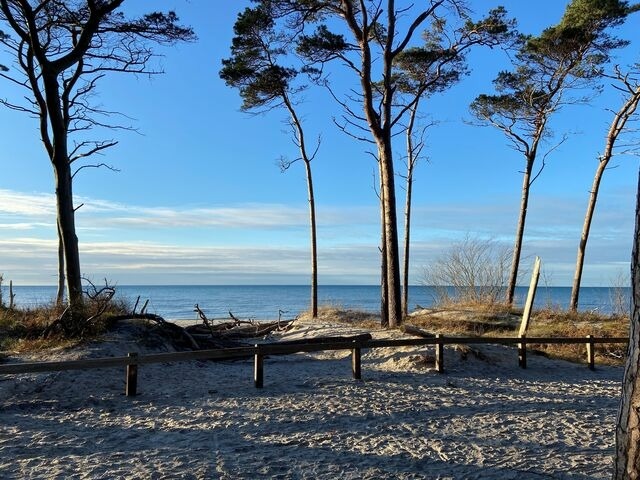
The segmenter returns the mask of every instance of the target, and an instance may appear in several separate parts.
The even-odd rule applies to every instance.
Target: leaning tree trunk
[[[571,311],[577,311],[579,300],[579,294],[584,264],[585,253],[591,225],[596,204],[599,189],[602,177],[608,163],[609,158],[604,158],[600,161],[596,171],[593,182],[583,226],[582,232],[577,252],[576,267],[574,275],[573,283],[569,306]]]
[[[523,177],[522,193],[519,216],[516,232],[513,253],[511,271],[507,290],[506,301],[508,305],[512,305],[514,300],[516,284],[517,284],[518,273],[525,227],[528,205],[529,195],[531,183],[531,177],[534,161],[529,157]]]
[[[308,195],[310,222],[311,250],[311,262],[312,268],[311,277],[311,308],[312,318],[317,318],[318,314],[318,291],[317,252],[316,214],[315,207],[315,201],[312,177],[311,165],[309,160],[304,160],[308,191]]]
[[[585,252],[591,223],[597,199],[600,183],[605,170],[610,160],[614,154],[614,149],[619,135],[625,130],[627,122],[633,117],[640,102],[640,85],[630,83],[629,78],[616,69],[618,75],[618,79],[623,83],[625,88],[619,88],[623,91],[627,91],[629,95],[624,103],[621,107],[615,114],[607,134],[605,150],[600,160],[595,174],[582,232],[580,243],[578,249],[574,279],[570,302],[570,309],[576,311],[578,307],[580,286],[583,269]]]
[[[635,480],[640,479],[640,379],[638,375],[640,368],[640,177],[639,179],[636,212],[636,218],[631,265],[632,303],[629,344],[626,365],[623,379],[622,396],[616,428],[616,455],[613,480]]]

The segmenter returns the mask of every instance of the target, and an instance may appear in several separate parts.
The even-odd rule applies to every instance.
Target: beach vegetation
[[[445,308],[452,305],[476,306],[500,310],[509,309],[504,303],[504,294],[509,272],[509,251],[507,247],[492,239],[488,238],[475,237],[467,234],[463,239],[453,244],[428,265],[424,267],[421,283],[434,289],[433,303],[438,308]]]
[[[110,286],[98,287],[91,284],[84,292],[85,298],[80,309],[74,309],[57,303],[54,298],[49,304],[44,304],[34,308],[24,307],[14,307],[10,308],[5,305],[0,305],[0,350],[8,350],[22,352],[72,346],[95,337],[104,331],[110,324],[110,318],[128,314],[132,310],[126,301],[114,298],[116,289]]]

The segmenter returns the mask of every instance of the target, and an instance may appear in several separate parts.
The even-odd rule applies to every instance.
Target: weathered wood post
[[[352,357],[351,355],[352,362],[352,374],[354,379],[359,380],[361,379],[361,349],[359,346],[355,346],[352,350]]]
[[[529,325],[539,278],[541,265],[541,261],[539,257],[536,257],[526,300],[523,311],[519,332],[519,336],[527,335]]]
[[[137,396],[137,387],[138,365],[138,353],[132,352],[128,354],[129,362],[126,366],[126,379],[125,392],[126,396]]]
[[[518,345],[518,363],[521,368],[525,369],[527,368],[526,349],[526,335],[520,335],[520,342]]]
[[[444,372],[444,350],[442,340],[442,334],[436,334],[435,353],[436,357],[435,362],[436,371],[440,374]]]
[[[588,335],[587,338],[586,349],[587,353],[588,367],[591,371],[595,369],[595,348],[594,339],[593,335]]]
[[[256,350],[254,357],[254,384],[256,388],[263,388],[263,375],[264,377],[263,364],[264,356],[262,351],[262,347],[258,344],[254,344]]]

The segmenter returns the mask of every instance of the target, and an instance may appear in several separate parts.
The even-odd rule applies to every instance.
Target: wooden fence
[[[361,379],[361,350],[386,347],[417,346],[435,346],[435,364],[437,372],[444,373],[444,346],[455,344],[488,344],[517,345],[518,363],[521,368],[527,368],[527,344],[585,344],[587,353],[587,365],[592,371],[595,367],[595,344],[623,344],[628,342],[628,338],[618,337],[595,337],[591,335],[581,338],[558,337],[554,338],[540,337],[448,337],[437,335],[433,338],[415,338],[388,340],[358,339],[354,340],[314,339],[314,343],[286,343],[260,344],[246,347],[141,355],[129,352],[128,356],[52,362],[23,363],[0,365],[0,375],[115,367],[126,366],[126,383],[125,392],[127,396],[135,396],[137,392],[138,367],[145,364],[179,362],[192,360],[254,358],[254,384],[256,388],[262,388],[264,383],[264,361],[267,356],[319,351],[340,350],[351,350],[351,362],[353,379]]]

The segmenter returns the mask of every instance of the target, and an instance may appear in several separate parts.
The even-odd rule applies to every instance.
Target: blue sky
[[[176,11],[184,24],[194,27],[199,41],[160,50],[164,76],[112,76],[102,83],[97,101],[107,109],[125,113],[138,132],[105,132],[103,138],[116,138],[120,144],[98,159],[121,170],[85,169],[76,178],[77,227],[84,275],[99,281],[103,278],[121,284],[305,284],[309,276],[306,186],[301,164],[282,174],[275,162],[282,155],[295,158],[296,152],[288,134],[283,111],[254,116],[239,111],[240,96],[218,78],[221,59],[228,56],[234,19],[249,1],[155,0],[154,9]],[[424,102],[425,119],[440,122],[429,131],[426,152],[430,160],[419,165],[415,185],[411,283],[420,283],[424,267],[464,235],[492,238],[511,248],[520,198],[522,159],[496,130],[469,125],[468,105],[478,93],[491,92],[491,81],[498,69],[508,67],[501,51],[481,51],[470,55],[471,75],[449,91]],[[331,117],[340,113],[325,92],[311,89],[301,106],[309,136],[323,136],[314,168],[318,217],[320,283],[329,284],[376,284],[379,271],[379,212],[373,185],[375,165],[364,144],[353,141],[333,127]],[[610,89],[587,105],[569,106],[551,124],[558,134],[569,133],[569,139],[548,158],[545,171],[533,186],[525,240],[524,267],[538,254],[543,260],[543,280],[550,285],[570,285],[588,193],[611,114],[605,108],[618,108],[620,96]],[[2,109],[0,113],[0,273],[17,284],[44,285],[56,283],[56,244],[52,170],[38,138],[36,121],[20,113]],[[631,247],[638,164],[636,158],[619,156],[605,175],[587,254],[583,285],[609,285],[620,275],[627,275]],[[559,20],[567,2],[559,0],[503,0],[502,4],[518,20],[521,31],[534,34]],[[617,34],[633,42],[615,61],[625,64],[640,60],[638,18],[632,18]],[[480,15],[501,2],[473,0],[472,8]],[[3,81],[0,96],[15,99],[20,93]],[[149,1],[129,0],[131,8],[148,8]],[[398,170],[402,165],[403,142],[397,143]],[[405,193],[398,188],[400,204]]]

